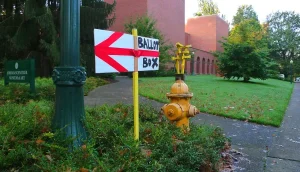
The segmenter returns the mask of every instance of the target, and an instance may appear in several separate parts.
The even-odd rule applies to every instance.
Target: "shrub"
[[[51,78],[37,78],[36,81],[36,94],[33,94],[29,92],[29,84],[22,84],[10,83],[8,87],[3,85],[3,80],[0,80],[1,84],[0,85],[1,92],[0,99],[0,105],[6,103],[6,102],[25,103],[29,101],[30,100],[41,100],[41,99],[45,100],[54,101],[55,97],[55,86]],[[104,85],[109,83],[105,80],[100,78],[92,77],[88,77],[84,86],[84,94],[86,95],[92,90],[99,86]]]
[[[204,126],[191,126],[191,133],[185,134],[164,118],[162,121],[158,120],[157,111],[150,107],[145,105],[141,105],[140,110],[140,140],[138,146],[133,137],[133,107],[124,105],[104,106],[93,108],[87,108],[85,124],[89,134],[89,140],[80,148],[71,152],[67,148],[67,144],[72,142],[71,138],[66,140],[62,139],[60,133],[52,133],[49,131],[50,121],[53,111],[53,103],[45,101],[36,102],[32,101],[25,105],[21,105],[10,103],[0,107],[1,114],[0,119],[1,123],[0,128],[0,167],[2,171],[86,171],[88,170],[95,171],[199,171],[208,166],[217,171],[218,166],[220,159],[220,153],[227,139],[223,135],[221,129]]]

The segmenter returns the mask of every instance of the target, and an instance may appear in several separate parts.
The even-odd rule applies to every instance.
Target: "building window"
[[[207,74],[210,74],[210,59],[208,59],[207,62]]]
[[[212,60],[211,71],[212,74],[215,74],[215,69],[214,71],[215,67],[214,60]]]
[[[203,58],[202,61],[202,74],[205,74],[205,58]]]
[[[197,57],[196,71],[197,74],[200,74],[200,57]]]

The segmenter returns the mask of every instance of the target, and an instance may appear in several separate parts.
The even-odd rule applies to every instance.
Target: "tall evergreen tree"
[[[115,19],[115,17],[113,13],[115,9],[116,2],[115,0],[113,4],[109,4],[105,2],[97,0],[82,0],[80,27],[81,54],[81,58],[82,60],[83,66],[85,66],[87,71],[87,75],[90,76],[95,74],[94,45],[94,34],[93,30],[96,29],[102,29],[104,30],[109,28],[113,23]]]
[[[51,75],[51,67],[57,62],[58,58],[58,52],[56,40],[57,35],[56,32],[51,11],[45,4],[47,0],[24,0],[26,1],[15,0],[10,3],[6,3],[9,5],[4,5],[4,9],[6,17],[0,24],[0,35],[7,35],[5,41],[5,45],[0,48],[1,49],[5,48],[5,54],[0,58],[15,59],[22,59],[30,57],[34,57],[36,59],[37,71],[38,75]],[[42,73],[39,69],[46,69]],[[8,44],[11,47],[3,47]],[[12,6],[14,10],[10,10]],[[49,62],[44,63],[45,60]],[[47,63],[48,67],[45,66]],[[43,68],[41,67],[43,64]]]
[[[52,68],[58,64],[59,59],[60,33],[60,0],[0,0],[0,69],[3,68],[3,62],[8,59],[23,59],[29,57],[35,57],[37,66],[37,73],[43,73],[42,76],[47,76],[51,75]],[[81,0],[81,17],[80,34],[82,61],[83,63],[87,62],[88,66],[87,71],[91,74],[94,68],[93,31],[94,28],[102,29],[106,29],[113,23],[114,19],[113,13],[116,3],[108,4],[99,0]],[[38,70],[40,69],[48,70],[42,72]],[[49,67],[44,68],[47,63]],[[109,16],[113,16],[110,19]]]
[[[11,47],[13,46],[10,40],[10,39],[16,32],[18,28],[22,21],[22,15],[24,11],[24,4],[25,0],[0,0],[0,72],[3,67],[3,64],[7,57],[9,57],[12,59],[21,55],[22,55],[22,52],[18,52],[14,51]],[[15,6],[15,11],[14,9]]]

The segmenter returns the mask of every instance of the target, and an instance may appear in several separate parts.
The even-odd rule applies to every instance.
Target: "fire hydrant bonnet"
[[[171,90],[170,93],[167,93],[167,97],[169,98],[174,97],[179,97],[177,98],[182,97],[189,98],[193,97],[193,93],[190,93],[187,84],[185,84],[182,80],[178,80],[171,86]]]

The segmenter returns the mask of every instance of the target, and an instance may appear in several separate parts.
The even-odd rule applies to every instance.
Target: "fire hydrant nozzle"
[[[182,128],[187,127],[189,131],[189,118],[194,116],[199,113],[199,110],[194,106],[190,104],[190,100],[193,96],[193,93],[190,93],[187,85],[182,80],[178,80],[172,85],[171,90],[171,92],[166,95],[170,100],[170,104],[166,104],[162,107],[162,111],[169,120],[176,123],[177,126]]]

